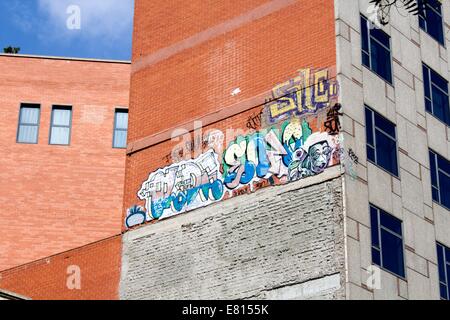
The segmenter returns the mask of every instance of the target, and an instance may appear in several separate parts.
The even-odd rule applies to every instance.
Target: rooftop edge
[[[85,58],[67,57],[49,56],[39,55],[17,54],[12,54],[0,53],[0,57],[7,57],[26,58],[39,59],[58,60],[79,61],[91,62],[108,63],[129,64],[131,64],[131,61],[125,60],[113,60],[103,59]]]

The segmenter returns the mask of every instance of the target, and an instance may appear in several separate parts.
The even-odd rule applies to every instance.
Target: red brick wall
[[[175,127],[220,110],[234,108],[246,103],[254,103],[255,109],[213,125],[224,132],[226,128],[245,128],[245,122],[250,114],[261,111],[256,106],[265,100],[260,96],[269,92],[276,85],[295,77],[297,70],[308,67],[319,68],[335,66],[336,60],[333,0],[219,1],[215,0],[182,2],[178,1],[154,2],[136,0],[136,5],[132,73],[130,93],[130,119],[129,144],[133,144],[171,127]],[[134,204],[144,204],[138,201],[136,194],[148,174],[157,168],[167,165],[163,158],[168,154],[175,143],[165,142],[127,156],[124,210]],[[241,93],[235,96],[230,95],[235,88],[240,88]]]
[[[120,276],[121,258],[121,235],[63,253],[19,267],[0,272],[0,288],[34,299],[59,300],[72,300],[76,299],[91,300],[118,299],[118,289]],[[69,286],[73,285],[71,276],[74,275],[71,266],[79,266],[80,276],[80,289],[70,289],[67,285],[69,278]]]
[[[125,149],[112,149],[114,109],[118,106],[128,107],[129,94],[129,64],[0,56],[0,69],[2,73],[0,104],[1,108],[0,147],[2,155],[0,159],[0,218],[2,222],[2,235],[0,239],[0,270],[22,264],[90,243],[120,233],[124,174]],[[41,103],[41,114],[38,144],[17,144],[16,139],[20,102]],[[71,144],[67,146],[48,145],[51,109],[53,104],[71,105],[73,109]]]

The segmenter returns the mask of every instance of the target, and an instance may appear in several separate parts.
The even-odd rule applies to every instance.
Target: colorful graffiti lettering
[[[314,132],[306,120],[294,119],[268,129],[256,131],[245,136],[239,136],[232,141],[222,154],[221,163],[219,163],[219,155],[212,149],[195,159],[182,161],[151,173],[138,192],[139,199],[145,201],[146,215],[136,206],[129,210],[126,222],[127,227],[142,223],[143,217],[147,220],[162,219],[214,203],[223,199],[227,193],[227,198],[251,192],[265,186],[286,183],[322,173],[327,167],[338,163],[335,154],[339,148],[335,138],[326,132]]]
[[[328,166],[335,148],[335,143],[327,133],[313,133],[306,121],[286,121],[282,126],[281,133],[275,127],[266,132],[259,132],[243,137],[238,137],[225,151],[223,157],[224,183],[227,189],[232,190],[246,185],[250,185],[262,179],[268,179],[274,175],[279,178],[286,177],[288,182],[319,174],[324,171]]]
[[[339,89],[337,81],[330,78],[330,71],[326,69],[315,70],[307,68],[299,71],[299,76],[275,87],[272,91],[272,100],[266,104],[266,111],[268,123],[272,124],[294,116],[299,116],[308,113],[314,113],[321,109],[328,107],[331,103],[333,99],[337,97]]]
[[[187,131],[182,135],[183,139],[163,160],[174,162],[149,174],[147,180],[143,182],[137,195],[145,204],[145,208],[134,206],[128,210],[125,222],[128,228],[152,220],[163,219],[218,202],[225,199],[253,192],[263,187],[282,184],[321,174],[329,167],[342,163],[352,178],[357,175],[353,166],[359,162],[356,155],[350,148],[348,155],[341,146],[343,142],[340,132],[341,105],[336,103],[330,108],[338,93],[338,83],[330,78],[330,69],[315,70],[303,69],[299,76],[274,88],[271,100],[265,104],[264,109],[255,112],[246,119],[246,126],[248,130],[227,128],[225,135],[222,131],[214,129],[204,136],[195,130],[192,138],[192,133]]]
[[[146,201],[146,208],[149,213],[148,219],[159,219],[164,218],[203,206],[208,205],[221,199],[224,192],[222,180],[219,179],[219,169],[218,156],[212,149],[196,159],[181,162],[159,170],[150,174],[148,179],[143,183],[141,188],[138,193],[139,199]]]

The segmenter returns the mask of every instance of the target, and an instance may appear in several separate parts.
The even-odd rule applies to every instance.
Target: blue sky
[[[105,59],[130,60],[131,56],[134,0],[1,0],[0,5],[0,49],[2,53],[5,46],[21,47],[20,54],[28,54],[73,57]],[[78,20],[77,12],[79,8],[80,15]],[[77,21],[81,22],[78,29]]]

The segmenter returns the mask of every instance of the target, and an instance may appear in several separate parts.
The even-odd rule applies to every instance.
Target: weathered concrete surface
[[[266,188],[255,193],[238,197],[126,233],[123,238],[123,258],[120,292],[121,299],[247,299],[251,298],[270,299],[344,299],[344,256],[341,178],[333,178],[326,171],[321,178],[316,177],[282,186]],[[327,177],[332,180],[319,182]],[[309,182],[315,184],[305,187]]]

